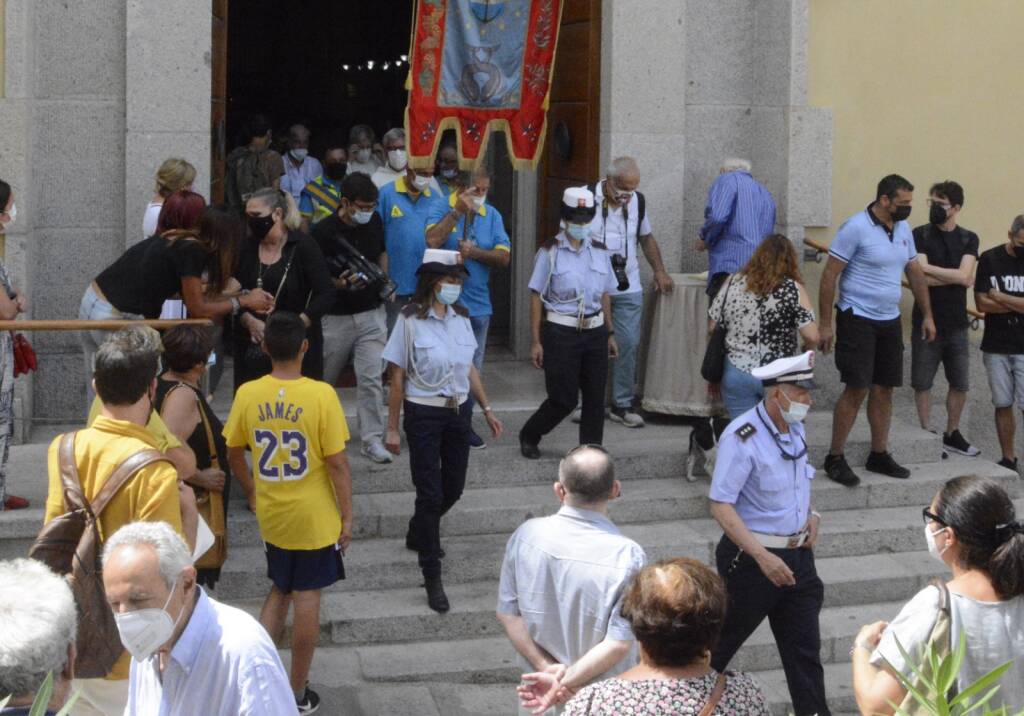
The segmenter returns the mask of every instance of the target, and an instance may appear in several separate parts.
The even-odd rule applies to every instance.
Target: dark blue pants
[[[469,436],[471,407],[466,400],[457,411],[452,408],[425,406],[405,401],[403,424],[407,439],[412,480],[416,490],[415,511],[409,525],[410,538],[419,549],[419,565],[425,578],[441,576],[440,543],[439,527],[441,518],[460,498],[465,485],[469,451]]]
[[[798,716],[829,716],[830,712],[826,701],[823,671],[820,656],[820,639],[819,616],[823,603],[824,589],[815,567],[813,550],[809,549],[772,549],[772,553],[783,559],[794,575],[796,586],[780,588],[770,582],[750,555],[741,552],[731,540],[723,536],[716,549],[716,567],[726,584],[728,595],[728,610],[719,642],[712,654],[711,667],[720,672],[726,668],[734,655],[767,616],[783,665],[794,713]]]
[[[520,433],[520,440],[535,445],[574,410],[582,392],[582,411],[579,432],[579,444],[602,444],[605,415],[605,388],[608,371],[608,332],[604,326],[579,332],[574,328],[546,322],[542,327],[543,364],[547,398],[525,424]]]

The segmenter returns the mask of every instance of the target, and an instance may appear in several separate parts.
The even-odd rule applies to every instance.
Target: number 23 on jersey
[[[303,432],[296,430],[275,431],[267,429],[256,429],[254,433],[256,452],[256,475],[263,480],[275,482],[284,481],[297,481],[302,479],[309,473],[308,441]]]

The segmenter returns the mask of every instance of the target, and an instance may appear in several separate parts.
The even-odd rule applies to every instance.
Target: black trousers
[[[816,572],[813,551],[809,549],[782,549],[770,551],[784,560],[793,573],[796,583],[793,587],[777,588],[764,575],[753,558],[740,550],[731,540],[723,536],[716,549],[716,567],[726,583],[728,595],[728,609],[720,640],[712,655],[711,665],[717,672],[724,670],[736,652],[767,616],[783,665],[794,712],[798,716],[829,716],[830,712],[826,700],[823,670],[820,657],[820,637],[819,616],[823,603],[824,587]]]
[[[407,439],[411,474],[416,491],[415,512],[409,524],[410,537],[419,549],[419,565],[425,578],[441,576],[440,541],[439,529],[441,517],[460,499],[465,485],[468,462],[471,406],[465,401],[458,411],[451,408],[427,406],[405,401],[403,423]]]
[[[575,328],[544,322],[541,338],[544,354],[543,361],[547,398],[525,424],[520,433],[520,440],[535,445],[574,410],[582,391],[582,412],[579,434],[580,444],[601,444],[603,440],[605,401],[605,387],[608,370],[608,332],[604,326],[579,332]]]

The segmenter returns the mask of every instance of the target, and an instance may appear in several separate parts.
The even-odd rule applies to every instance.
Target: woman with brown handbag
[[[172,328],[163,336],[165,371],[158,379],[155,407],[171,431],[191,448],[196,458],[197,472],[184,480],[195,489],[198,510],[214,535],[215,543],[196,563],[198,584],[213,589],[220,575],[220,569],[226,559],[227,541],[226,519],[230,484],[230,477],[227,473],[226,447],[222,435],[223,425],[212,410],[199,386],[199,382],[207,368],[208,360],[213,348],[213,333],[208,327],[185,325]]]

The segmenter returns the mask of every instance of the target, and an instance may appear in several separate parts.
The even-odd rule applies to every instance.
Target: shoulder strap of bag
[[[105,483],[103,487],[93,500],[90,506],[94,515],[97,519],[109,501],[128,480],[139,471],[149,465],[159,461],[165,461],[172,464],[162,453],[153,448],[146,448],[131,455],[117,466]]]
[[[729,291],[734,280],[735,274],[730,274],[726,281],[722,303],[721,315],[721,319],[718,323],[726,330],[728,327],[728,322],[726,318],[726,310]]]
[[[717,678],[713,689],[707,701],[699,713],[699,716],[711,716],[724,693],[726,685],[726,674],[719,674]]]
[[[203,425],[208,445],[209,454],[212,466],[219,469],[219,462],[216,445],[209,418],[204,408],[202,400],[197,395],[197,407],[199,411],[201,421]]]
[[[88,509],[89,505],[82,490],[74,453],[74,447],[77,431],[66,433],[61,437],[58,449],[58,464],[63,490],[65,508],[69,510]]]
[[[646,208],[646,202],[644,194],[638,191],[636,193],[638,204],[638,210],[636,234],[638,242],[641,237],[641,227],[644,221]]]

